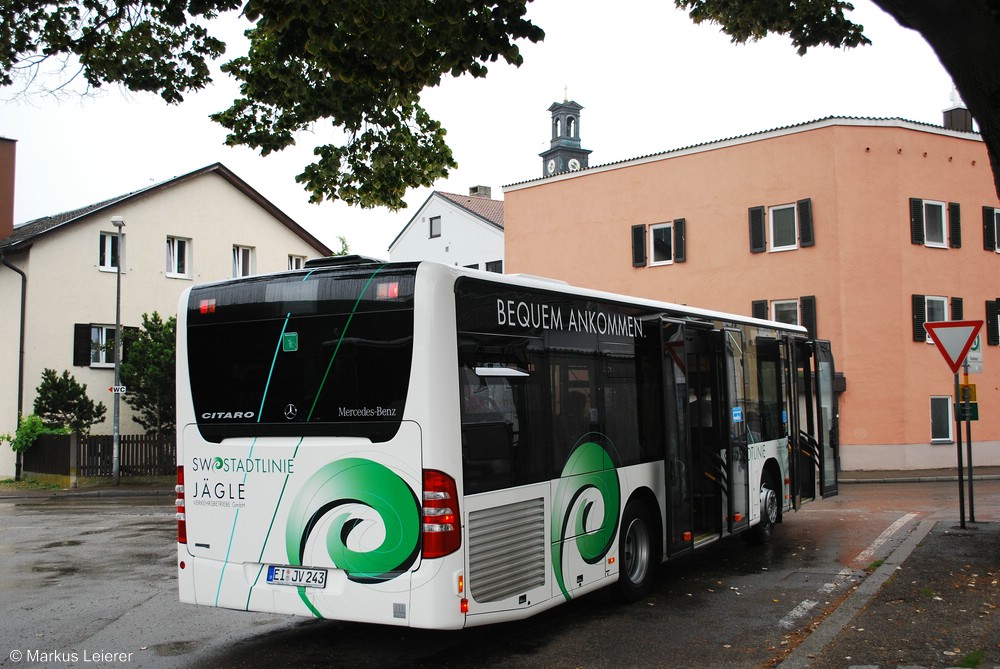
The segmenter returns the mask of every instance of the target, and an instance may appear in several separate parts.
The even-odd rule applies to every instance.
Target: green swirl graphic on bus
[[[336,567],[345,571],[349,580],[361,583],[384,582],[407,570],[415,560],[419,550],[420,513],[417,500],[412,490],[397,474],[381,464],[360,458],[348,458],[327,464],[310,477],[297,496],[290,510],[286,531],[286,550],[291,565],[302,565],[304,558],[313,565],[318,562],[310,556],[323,550]]]
[[[560,589],[567,600],[572,599],[565,584],[563,559],[567,536],[575,538],[574,544],[583,560],[588,564],[595,564],[607,555],[617,531],[621,493],[617,472],[610,456],[602,446],[592,440],[579,445],[570,455],[564,467],[553,500],[552,545],[555,576]],[[599,502],[603,505],[603,517],[598,521],[592,517]]]

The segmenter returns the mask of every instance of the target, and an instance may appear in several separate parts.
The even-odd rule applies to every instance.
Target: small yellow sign
[[[976,391],[976,384],[961,384],[960,387],[959,400],[962,401],[977,402]]]

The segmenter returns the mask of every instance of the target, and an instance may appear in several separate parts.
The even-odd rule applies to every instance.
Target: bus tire
[[[763,472],[761,482],[760,495],[761,513],[760,522],[754,526],[744,535],[750,543],[757,545],[764,545],[771,541],[779,515],[779,505],[776,487],[769,472]]]
[[[651,514],[642,502],[632,499],[625,507],[619,536],[619,579],[616,585],[618,598],[626,602],[634,602],[646,596],[652,588],[657,560],[654,540],[656,533]]]

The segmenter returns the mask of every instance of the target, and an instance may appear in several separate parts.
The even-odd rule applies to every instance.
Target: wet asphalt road
[[[778,527],[772,545],[750,548],[739,538],[728,539],[662,568],[650,598],[624,607],[600,592],[524,621],[457,632],[434,632],[323,621],[195,607],[176,601],[173,497],[0,499],[0,559],[5,573],[0,582],[0,666],[151,667],[575,667],[672,666],[725,668],[768,667],[785,656],[820,618],[846,596],[871,566],[901,543],[920,519],[958,519],[957,483],[844,484],[840,496],[808,504]],[[1000,520],[1000,480],[976,482],[978,520]]]

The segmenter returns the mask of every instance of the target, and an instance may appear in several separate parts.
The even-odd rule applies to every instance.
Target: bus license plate
[[[280,585],[324,588],[326,584],[327,570],[323,569],[315,569],[287,566],[269,565],[267,573],[267,583]]]

